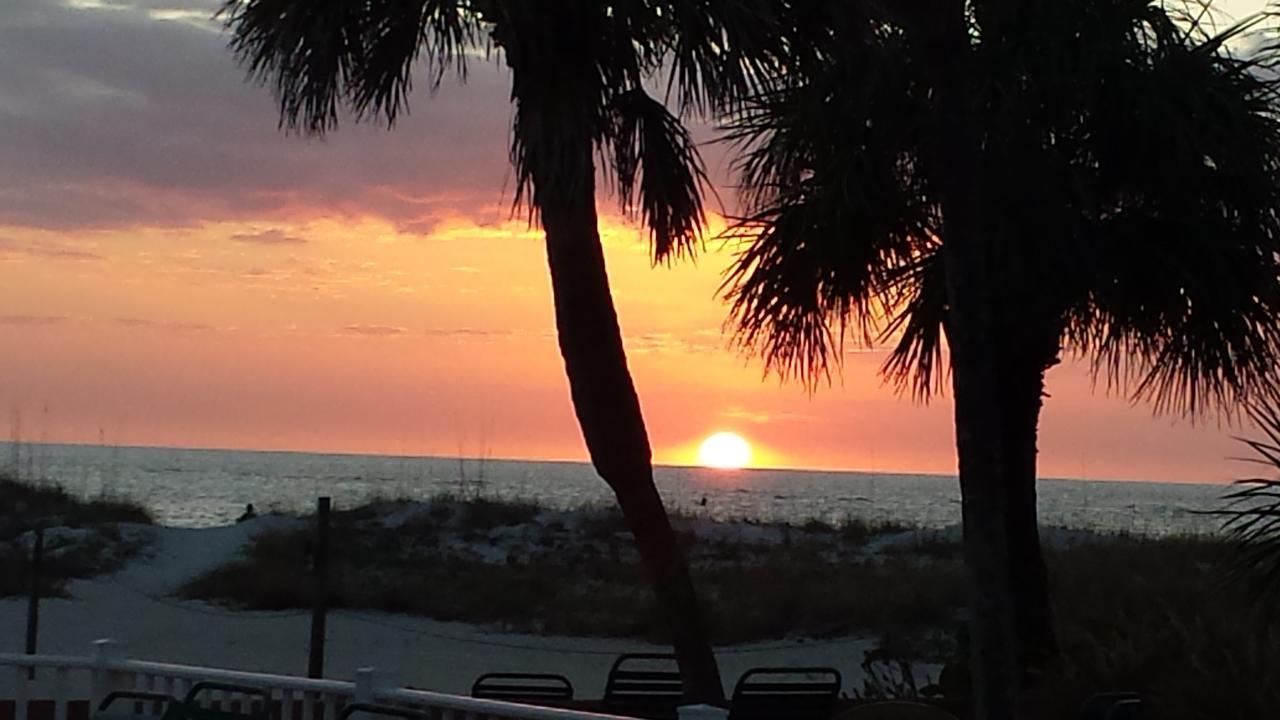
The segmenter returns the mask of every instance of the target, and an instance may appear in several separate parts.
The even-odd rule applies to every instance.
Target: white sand
[[[157,528],[152,556],[135,561],[114,576],[69,584],[74,599],[42,601],[38,651],[47,654],[88,655],[94,639],[109,637],[125,643],[130,658],[295,675],[306,674],[310,618],[307,612],[266,613],[232,612],[209,604],[166,597],[167,593],[186,580],[231,558],[254,532],[298,521],[279,517],[262,517],[237,525],[206,529]],[[327,633],[326,676],[350,680],[357,668],[371,666],[395,673],[402,684],[452,693],[467,693],[474,678],[486,671],[560,672],[572,680],[579,698],[600,697],[609,665],[617,653],[665,649],[629,640],[588,639],[495,633],[474,626],[385,613],[338,612],[330,614]],[[860,663],[873,642],[865,637],[829,641],[772,642],[724,648],[718,654],[727,692],[741,672],[757,666],[822,665],[837,667],[844,675],[846,692],[861,685]],[[21,652],[25,627],[26,599],[0,600],[0,649]],[[9,688],[10,673],[0,673],[0,694]]]

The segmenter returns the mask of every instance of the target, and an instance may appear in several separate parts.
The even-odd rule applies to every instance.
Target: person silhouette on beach
[[[252,503],[248,503],[244,512],[236,521],[238,523],[252,519],[256,517],[256,512]]]

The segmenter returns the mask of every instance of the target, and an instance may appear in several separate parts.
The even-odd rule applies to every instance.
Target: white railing
[[[123,646],[111,640],[95,641],[93,655],[84,657],[0,653],[0,669],[9,668],[10,682],[0,682],[0,689],[11,686],[15,708],[14,720],[27,720],[30,699],[54,700],[54,720],[67,720],[70,702],[89,700],[91,716],[107,693],[122,690],[160,692],[181,699],[196,682],[207,682],[251,686],[267,692],[273,720],[336,720],[341,707],[353,702],[392,705],[444,720],[472,720],[479,717],[497,720],[626,720],[615,716],[489,700],[397,687],[391,675],[372,668],[359,670],[354,682],[305,678],[135,660],[126,657]],[[208,700],[216,703],[236,705],[233,693],[214,692]]]

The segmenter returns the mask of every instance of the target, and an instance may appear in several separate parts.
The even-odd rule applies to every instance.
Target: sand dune
[[[281,517],[260,517],[243,524],[205,529],[157,528],[153,551],[112,576],[69,584],[73,598],[42,601],[39,646],[41,653],[79,655],[90,653],[92,640],[108,637],[125,643],[130,658],[286,674],[305,674],[310,619],[307,611],[265,612],[233,612],[204,602],[179,600],[167,594],[186,580],[233,557],[254,532],[299,521]],[[476,626],[387,613],[337,611],[328,618],[326,676],[349,680],[359,667],[373,666],[396,673],[402,684],[445,692],[466,693],[475,677],[486,671],[525,671],[560,672],[571,679],[580,697],[600,697],[610,662],[616,654],[629,651],[660,651],[664,648],[630,640],[536,636],[494,632]],[[861,684],[860,662],[873,641],[864,637],[821,641],[776,641],[721,649],[719,656],[727,688],[747,668],[765,665],[831,665],[844,673],[846,691]],[[26,609],[26,599],[0,600],[0,632],[5,650],[21,651]],[[11,680],[9,673],[0,674],[0,693]]]

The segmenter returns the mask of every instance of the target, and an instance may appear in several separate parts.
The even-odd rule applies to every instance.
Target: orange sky
[[[584,458],[554,340],[549,284],[539,234],[508,215],[506,77],[491,64],[474,67],[470,87],[416,98],[411,118],[393,132],[349,125],[323,141],[280,136],[269,93],[243,83],[216,29],[203,20],[207,0],[16,0],[0,21],[0,139],[0,352],[0,407],[21,418],[24,439],[114,443],[573,459]],[[777,466],[953,472],[954,463],[949,403],[920,407],[880,385],[878,351],[849,354],[842,380],[810,398],[800,386],[762,377],[760,362],[733,352],[721,332],[726,309],[714,296],[730,252],[712,244],[697,263],[651,269],[643,239],[602,199],[604,240],[616,299],[658,461],[692,462],[698,442],[713,430],[734,429],[754,442],[756,464]],[[1093,393],[1084,368],[1070,363],[1053,371],[1041,442],[1044,475],[1222,482],[1249,469],[1225,458],[1241,453],[1227,429],[1152,418],[1148,409]],[[723,159],[711,151],[712,173],[727,178]]]

